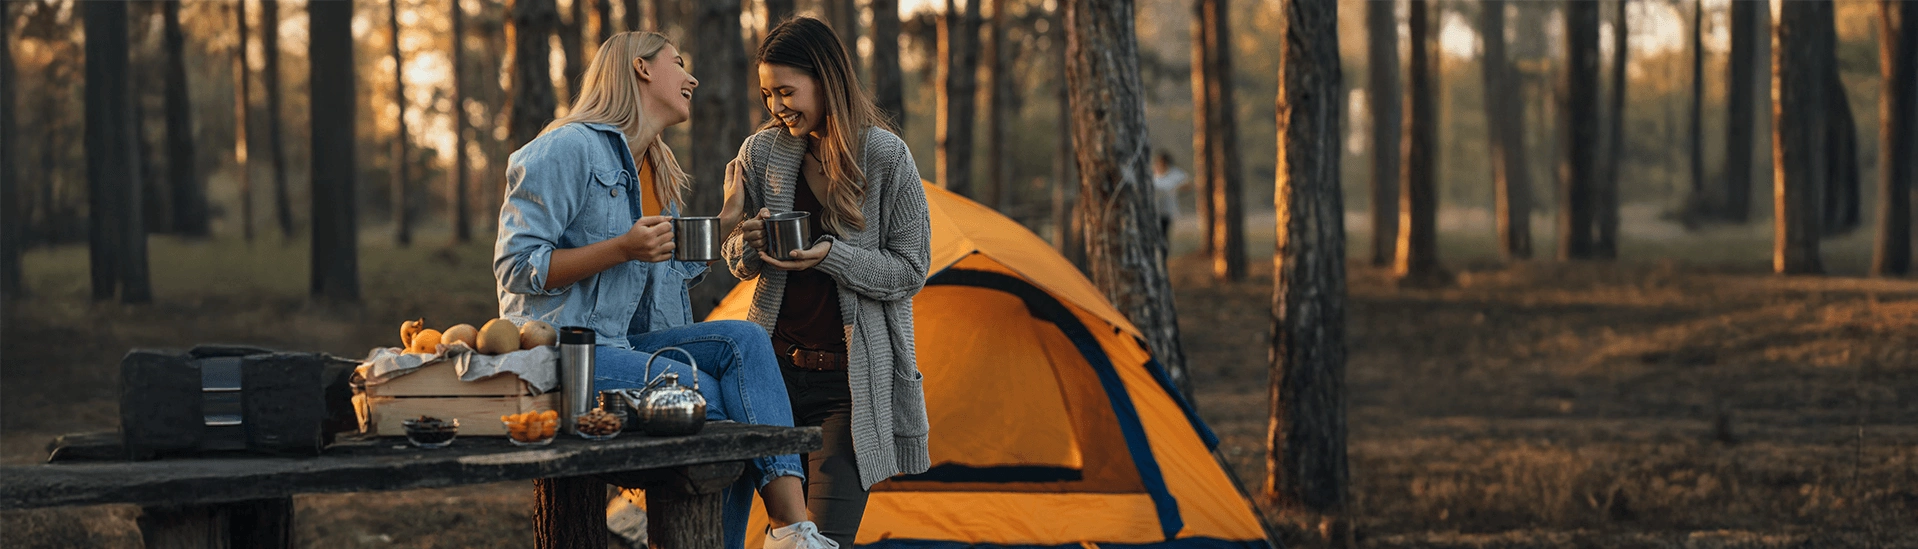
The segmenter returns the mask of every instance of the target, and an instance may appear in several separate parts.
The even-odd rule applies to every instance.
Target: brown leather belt
[[[792,366],[801,370],[830,372],[835,371],[846,371],[848,367],[847,356],[843,353],[807,349],[796,346],[787,346],[783,355],[789,358]]]

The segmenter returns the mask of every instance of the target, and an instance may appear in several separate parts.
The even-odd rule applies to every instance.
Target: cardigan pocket
[[[910,438],[923,437],[928,434],[929,428],[923,390],[923,374],[915,370],[901,370],[895,369],[893,373],[892,404],[893,433],[895,437]]]

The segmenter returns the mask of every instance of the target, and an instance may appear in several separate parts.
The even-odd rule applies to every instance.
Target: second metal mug
[[[675,248],[673,254],[674,259],[682,261],[713,261],[721,258],[721,242],[718,234],[720,222],[718,217],[677,217],[672,220]]]
[[[808,212],[800,211],[792,211],[774,214],[765,221],[765,235],[768,255],[782,261],[790,260],[792,251],[805,249],[810,246],[811,235]]]

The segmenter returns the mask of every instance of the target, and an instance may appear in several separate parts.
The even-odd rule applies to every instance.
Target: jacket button
[[[614,188],[610,189],[610,193],[612,197],[618,197],[618,188]]]

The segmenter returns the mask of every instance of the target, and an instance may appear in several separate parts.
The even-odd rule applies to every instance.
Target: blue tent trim
[[[934,467],[923,473],[895,477],[899,481],[916,481],[962,483],[1024,483],[1067,482],[1083,480],[1083,471],[1074,468],[1045,466],[1019,466],[1015,465],[978,467],[948,463]]]
[[[1176,388],[1168,373],[1161,363],[1154,357],[1149,360],[1146,367],[1155,377],[1164,391],[1171,396],[1180,407],[1208,450],[1216,450],[1220,442],[1217,436],[1201,418],[1182,392]],[[1150,348],[1140,341],[1139,345],[1143,348]]]
[[[1055,324],[1074,345],[1096,373],[1109,400],[1144,489],[1153,501],[1165,539],[1171,541],[1184,526],[1176,499],[1170,494],[1163,475],[1150,448],[1141,420],[1116,370],[1098,342],[1079,319],[1049,294],[1018,278],[992,272],[957,269],[948,269],[926,281],[928,285],[953,285],[985,288],[1004,292],[1020,298],[1032,316]]]
[[[1062,545],[1003,545],[981,544],[977,545],[954,541],[893,539],[871,544],[860,544],[855,547],[867,549],[1082,549],[1082,545],[1077,543]],[[1240,541],[1195,537],[1145,544],[1124,544],[1096,543],[1101,549],[1270,549],[1263,540],[1244,540]]]

